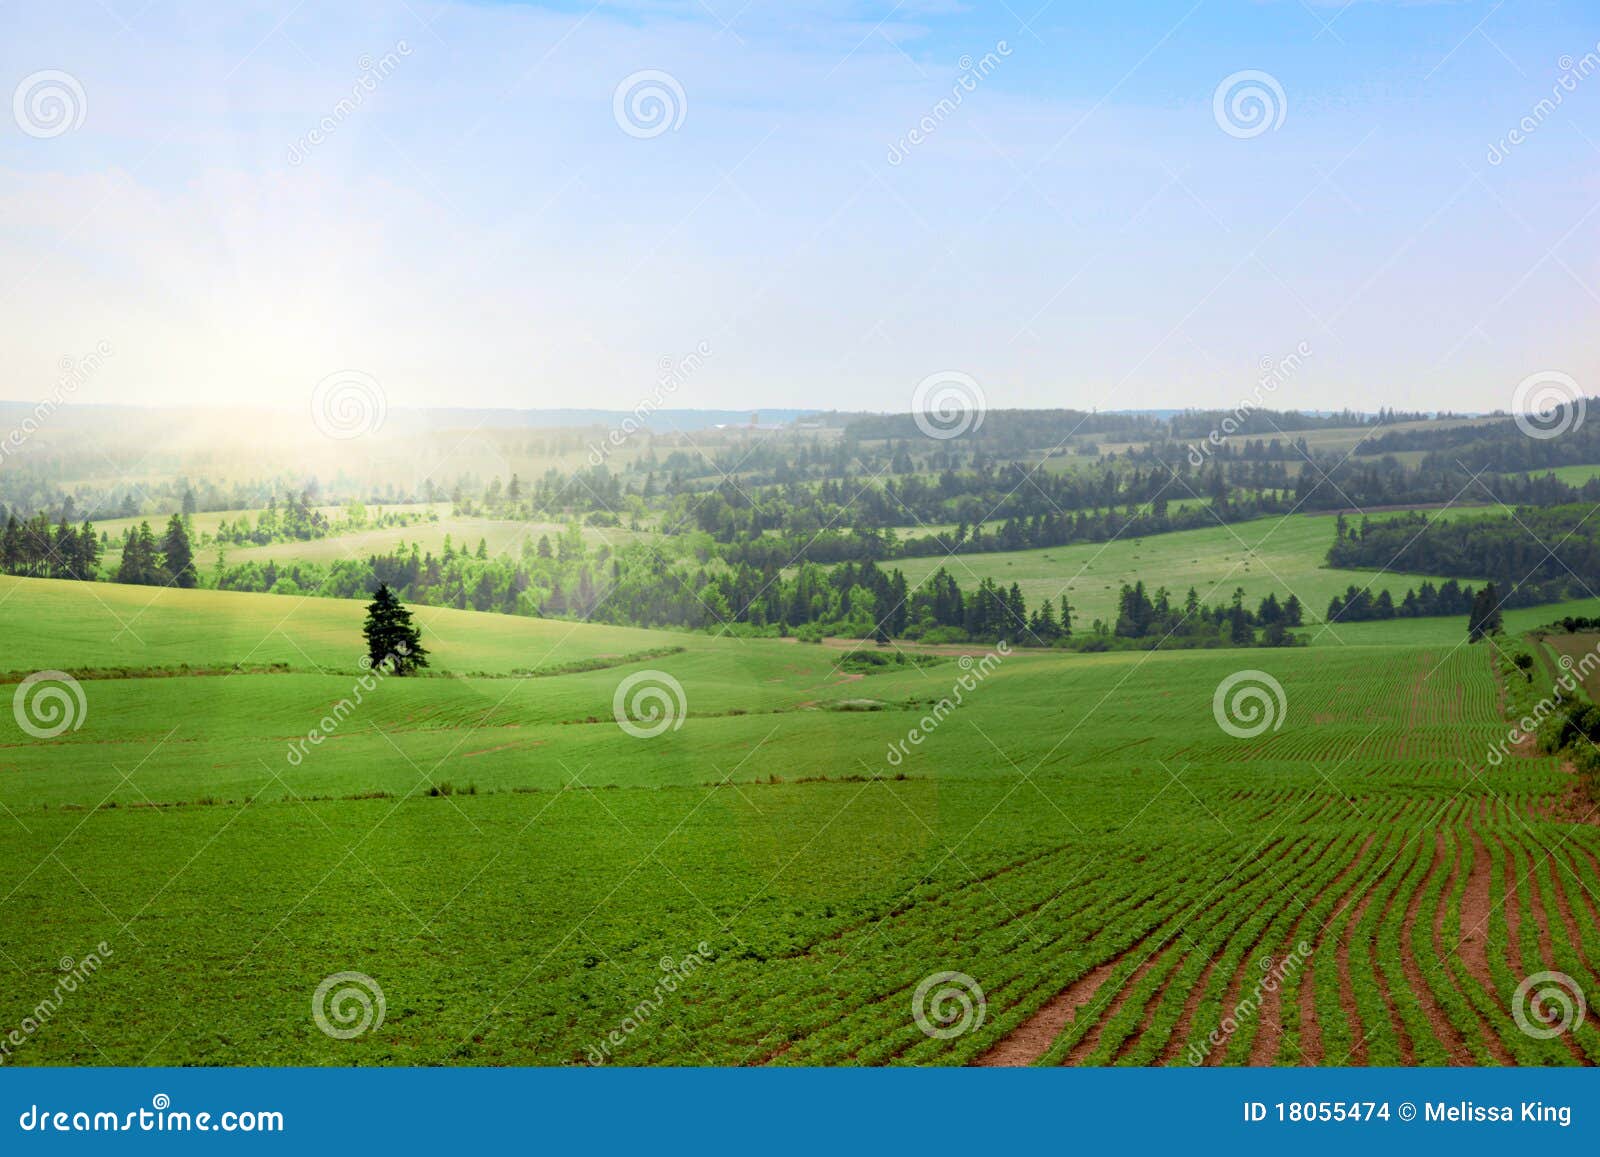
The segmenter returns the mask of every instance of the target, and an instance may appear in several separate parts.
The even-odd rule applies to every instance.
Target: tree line
[[[1600,573],[1600,526],[1590,517],[1593,506],[1565,505],[1547,508],[1524,507],[1508,514],[1438,519],[1415,511],[1379,520],[1367,519],[1352,527],[1341,518],[1326,559],[1332,567],[1378,568],[1394,571],[1490,579],[1498,585],[1503,606],[1523,606],[1589,595],[1587,576]]]
[[[0,574],[86,581],[100,580],[102,554],[112,544],[87,521],[76,527],[64,520],[52,526],[42,513],[24,521],[10,515],[0,536]],[[181,515],[173,514],[160,540],[156,537],[147,521],[127,530],[121,542],[121,558],[111,578],[115,582],[148,585],[170,585],[192,589],[200,581],[194,565],[189,528]]]

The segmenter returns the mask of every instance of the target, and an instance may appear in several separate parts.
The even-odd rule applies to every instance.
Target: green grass
[[[230,566],[250,561],[283,563],[298,561],[325,563],[392,551],[402,544],[418,543],[424,552],[441,553],[447,535],[454,550],[475,551],[481,539],[490,555],[519,553],[524,541],[536,544],[543,534],[555,542],[567,527],[560,522],[526,522],[451,514],[450,503],[367,507],[373,519],[381,512],[438,513],[438,521],[423,521],[413,525],[362,530],[305,541],[289,541],[258,546],[211,542],[201,545],[200,535],[215,533],[221,520],[233,523],[247,515],[254,525],[261,511],[202,512],[192,516],[197,567],[206,572],[222,553]],[[120,539],[127,529],[147,520],[158,534],[167,517],[165,516],[95,521],[96,530],[108,532],[112,543],[101,562],[104,569],[113,571],[120,557]],[[616,549],[640,537],[640,533],[624,528],[585,527],[580,530],[590,550],[606,544]],[[319,507],[330,520],[342,520],[346,515],[345,507]]]
[[[9,725],[0,736],[0,920],[5,930],[0,1026],[20,1025],[55,986],[60,960],[109,946],[105,967],[6,1058],[16,1064],[583,1064],[611,1034],[613,1063],[963,1063],[982,1054],[1074,980],[1111,961],[1121,1009],[1090,1006],[1044,1059],[1146,1064],[1212,1030],[1234,984],[1301,933],[1318,940],[1313,986],[1329,1064],[1359,1035],[1343,1018],[1334,943],[1344,924],[1293,931],[1300,913],[1335,911],[1321,891],[1372,831],[1372,877],[1386,843],[1429,849],[1439,809],[1481,831],[1554,840],[1572,828],[1544,817],[1567,783],[1556,759],[1518,757],[1490,771],[1482,755],[1504,731],[1488,649],[1446,639],[1334,649],[1088,655],[1015,652],[980,680],[957,660],[848,675],[835,648],[609,628],[426,609],[439,677],[381,680],[297,762],[288,753],[354,686],[360,603],[4,579],[0,608],[9,670],[284,661],[290,672],[84,679],[81,727],[44,740]],[[1423,885],[1426,862],[1403,860],[1357,927],[1374,941],[1379,977],[1355,994],[1374,1058],[1393,1059],[1380,985],[1403,977],[1405,898]],[[910,1017],[911,994],[926,975],[947,969],[972,975],[987,994],[985,1023],[948,1041],[927,1037]],[[348,970],[374,978],[386,996],[384,1025],[349,1041],[325,1036],[308,1013],[318,983]],[[1266,670],[1284,689],[1283,725],[1252,739],[1225,734],[1212,711],[1215,687],[1243,667]],[[647,740],[628,735],[612,714],[620,680],[648,669],[683,688],[682,726]],[[656,1001],[636,1029],[620,1030],[662,982],[662,959],[683,962],[704,943],[708,962]],[[1442,966],[1429,972],[1451,1014],[1475,1016]],[[1558,1063],[1567,1054],[1531,1048],[1507,1021],[1491,1030],[1534,1060]],[[617,665],[520,679],[511,672],[587,661]],[[1580,967],[1577,945],[1558,932],[1555,963]],[[1253,1025],[1227,1045],[1231,1061],[1249,1055]],[[1504,820],[1479,820],[1479,805],[1504,799]],[[934,711],[967,676],[960,705]],[[1520,904],[1562,883],[1537,879]],[[880,704],[874,711],[831,709],[848,700]],[[889,759],[914,727],[926,738]],[[111,640],[119,614],[138,618]],[[1594,888],[1593,863],[1573,865]]]
[[[302,542],[276,543],[258,547],[223,546],[228,564],[303,561],[323,563],[393,551],[402,544],[417,543],[425,553],[441,554],[447,535],[454,550],[474,552],[482,540],[490,557],[505,553],[520,554],[524,542],[536,545],[541,536],[548,536],[553,545],[566,529],[564,524],[553,522],[529,522],[451,515],[436,522],[355,532]],[[616,549],[633,541],[642,534],[625,528],[582,527],[581,533],[590,550],[606,544]],[[214,561],[218,549],[213,545],[196,553],[202,567]]]
[[[1572,486],[1580,487],[1593,478],[1600,477],[1600,464],[1586,464],[1562,466],[1525,472],[1524,476],[1536,478],[1549,474],[1554,474],[1558,480]]]
[[[0,669],[167,666],[182,663],[206,667],[281,662],[300,669],[353,669],[363,652],[360,630],[364,604],[360,601],[64,581],[20,579],[0,575],[0,620],[6,627]],[[678,642],[678,637],[642,630],[477,613],[446,608],[418,607],[412,609],[436,669],[501,673],[636,651]]]
[[[894,562],[915,585],[944,565],[965,589],[987,576],[1006,586],[1017,583],[1031,609],[1043,599],[1068,595],[1078,629],[1087,628],[1095,618],[1114,621],[1120,586],[1142,579],[1151,592],[1164,584],[1178,603],[1193,585],[1204,604],[1227,602],[1236,587],[1242,587],[1251,606],[1269,593],[1298,595],[1310,621],[1321,621],[1333,596],[1342,595],[1349,585],[1389,591],[1398,603],[1405,591],[1431,576],[1332,569],[1325,564],[1326,553],[1334,538],[1335,515],[1293,515],[1125,540],[1023,551],[898,560]],[[1445,518],[1480,517],[1487,508],[1468,507],[1432,513]]]

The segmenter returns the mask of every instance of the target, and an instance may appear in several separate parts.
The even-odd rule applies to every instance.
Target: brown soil
[[[1339,984],[1339,1002],[1350,1026],[1353,1043],[1350,1054],[1338,1063],[1360,1066],[1369,1064],[1365,1043],[1366,1037],[1356,1004],[1350,966],[1350,955],[1355,931],[1379,888],[1384,884],[1409,843],[1409,837],[1403,837],[1400,846],[1352,910],[1344,925],[1344,933],[1337,945],[1336,956]]]
[[[1064,1063],[1068,1066],[1079,1066],[1097,1050],[1104,1027],[1125,1005],[1132,992],[1152,969],[1163,960],[1173,941],[1169,939],[1159,944],[1139,965],[1099,1013],[1096,1025],[1071,1048]]]
[[[1566,931],[1568,941],[1583,968],[1593,975],[1595,970],[1584,946],[1575,906],[1570,899],[1562,878],[1565,862],[1557,857],[1554,852],[1544,852],[1551,865],[1550,875],[1558,915]]]
[[[1399,878],[1394,889],[1387,898],[1376,922],[1373,937],[1366,946],[1366,954],[1369,970],[1376,983],[1395,1037],[1403,1065],[1409,1067],[1415,1065],[1415,1046],[1396,1005],[1391,980],[1380,963],[1377,952],[1377,937],[1383,925],[1388,922],[1411,870],[1409,863],[1399,869]],[[1410,853],[1411,845],[1409,841],[1402,847],[1402,856]],[[1420,853],[1422,837],[1418,835],[1416,852]],[[1413,899],[1420,898],[1420,886],[1413,894]],[[1365,1054],[1364,1039],[1359,1049]]]
[[[1315,1006],[1314,970],[1323,950],[1323,936],[1331,926],[1355,901],[1361,885],[1359,881],[1351,884],[1327,920],[1317,932],[1310,963],[1302,979],[1299,994],[1302,1059],[1309,1065],[1320,1065],[1325,1058],[1320,1029]],[[1371,844],[1371,839],[1355,863],[1345,870],[1346,877],[1359,866]]]
[[[1537,971],[1558,969],[1554,951],[1554,943],[1537,876],[1537,862],[1533,855],[1514,840],[1505,840],[1509,878],[1514,881],[1527,877],[1531,913],[1537,932],[1540,962]],[[1560,1038],[1580,1064],[1586,1063],[1585,1054],[1572,1033],[1564,1033]],[[1507,911],[1512,910],[1521,900],[1508,886]],[[1516,971],[1517,976],[1525,976],[1529,973],[1520,967]],[[1526,867],[1516,866],[1522,864],[1525,859]]]
[[[1075,1023],[1078,1011],[1092,1003],[1108,978],[1124,960],[1144,946],[1148,937],[1119,952],[1110,959],[1098,965],[1048,1001],[1045,1005],[973,1063],[980,1067],[1023,1066],[1032,1064],[1047,1052],[1052,1043],[1069,1024]]]
[[[1248,1063],[1253,1066],[1272,1065],[1279,1052],[1285,1034],[1282,1015],[1282,984],[1277,989],[1265,994],[1260,1011],[1260,1025],[1252,1046]],[[1376,837],[1376,833],[1369,833],[1353,856],[1339,872],[1315,897],[1309,907],[1302,909],[1285,941],[1291,951],[1300,941],[1300,930],[1307,916],[1318,907],[1327,895],[1337,890],[1366,855]],[[1302,999],[1310,992],[1308,962],[1302,965]],[[1314,1019],[1314,1015],[1302,1007],[1302,1025]]]
[[[1464,854],[1463,845],[1458,841],[1456,855],[1451,864],[1450,875],[1441,894],[1440,901],[1433,918],[1432,941],[1437,965],[1445,974],[1447,983],[1460,990],[1449,970],[1443,968],[1442,963],[1452,948],[1445,943],[1444,925],[1450,897],[1453,893],[1459,878]],[[1514,1059],[1502,1043],[1498,1034],[1476,1009],[1469,999],[1467,1004],[1472,1010],[1481,1030],[1479,1036],[1497,1063],[1508,1066],[1514,1064]],[[1463,922],[1465,919],[1465,898],[1463,898]]]
[[[1464,1039],[1450,1020],[1429,986],[1413,948],[1413,937],[1422,900],[1446,857],[1444,836],[1441,831],[1435,835],[1433,858],[1426,874],[1412,895],[1406,909],[1401,936],[1401,959],[1409,990],[1417,999],[1435,1037],[1445,1049],[1451,1065],[1463,1066],[1473,1064],[1473,1057]],[[1455,879],[1455,864],[1452,858],[1449,878],[1444,896],[1448,896],[1448,884]]]
[[[1471,857],[1467,883],[1460,902],[1460,941],[1456,951],[1467,971],[1497,1003],[1499,999],[1487,963],[1488,928],[1491,912],[1491,885],[1489,852],[1478,829],[1474,826],[1471,830]],[[1490,1033],[1490,1040],[1498,1035]]]
[[[1520,930],[1522,917],[1517,889],[1519,875],[1516,858],[1510,847],[1497,836],[1492,836],[1493,843],[1504,860],[1504,895],[1502,899],[1502,907],[1507,927],[1507,964],[1514,976],[1526,975],[1522,959]]]

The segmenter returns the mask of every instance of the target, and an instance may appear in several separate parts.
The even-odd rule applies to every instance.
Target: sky
[[[163,0],[14,0],[0,9],[0,209],[0,398],[33,402],[61,389],[62,372],[105,350],[73,383],[72,402],[304,407],[330,375],[361,375],[394,407],[428,406],[908,409],[930,375],[966,375],[990,408],[1302,407],[1485,410],[1507,407],[1529,376],[1559,373],[1600,394],[1595,322],[1600,292],[1600,5],[1561,0],[1148,2],[640,0],[636,3],[168,3]]]

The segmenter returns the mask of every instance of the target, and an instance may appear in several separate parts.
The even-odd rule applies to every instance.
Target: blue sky
[[[1507,405],[1522,378],[1559,370],[1594,394],[1600,369],[1592,336],[1600,292],[1600,75],[1582,75],[1584,57],[1600,64],[1600,8],[1571,2],[1221,2],[1098,4],[831,3],[439,4],[198,3],[14,3],[0,11],[0,96],[64,72],[71,127],[57,134],[28,109],[0,117],[0,304],[7,318],[1,398],[44,397],[63,362],[107,342],[114,352],[78,400],[302,405],[319,378],[352,368],[378,380],[392,405],[634,406],[652,394],[662,361],[709,349],[671,406],[905,409],[919,380],[949,370],[974,377],[991,407],[1233,406],[1252,393],[1264,362],[1311,350],[1269,405],[1487,409]],[[1212,99],[1226,76],[1266,72],[1282,91],[1281,122],[1254,136],[1225,132]],[[664,72],[679,122],[655,136],[619,125],[613,97],[626,76]],[[1560,105],[1537,112],[1567,76]]]

